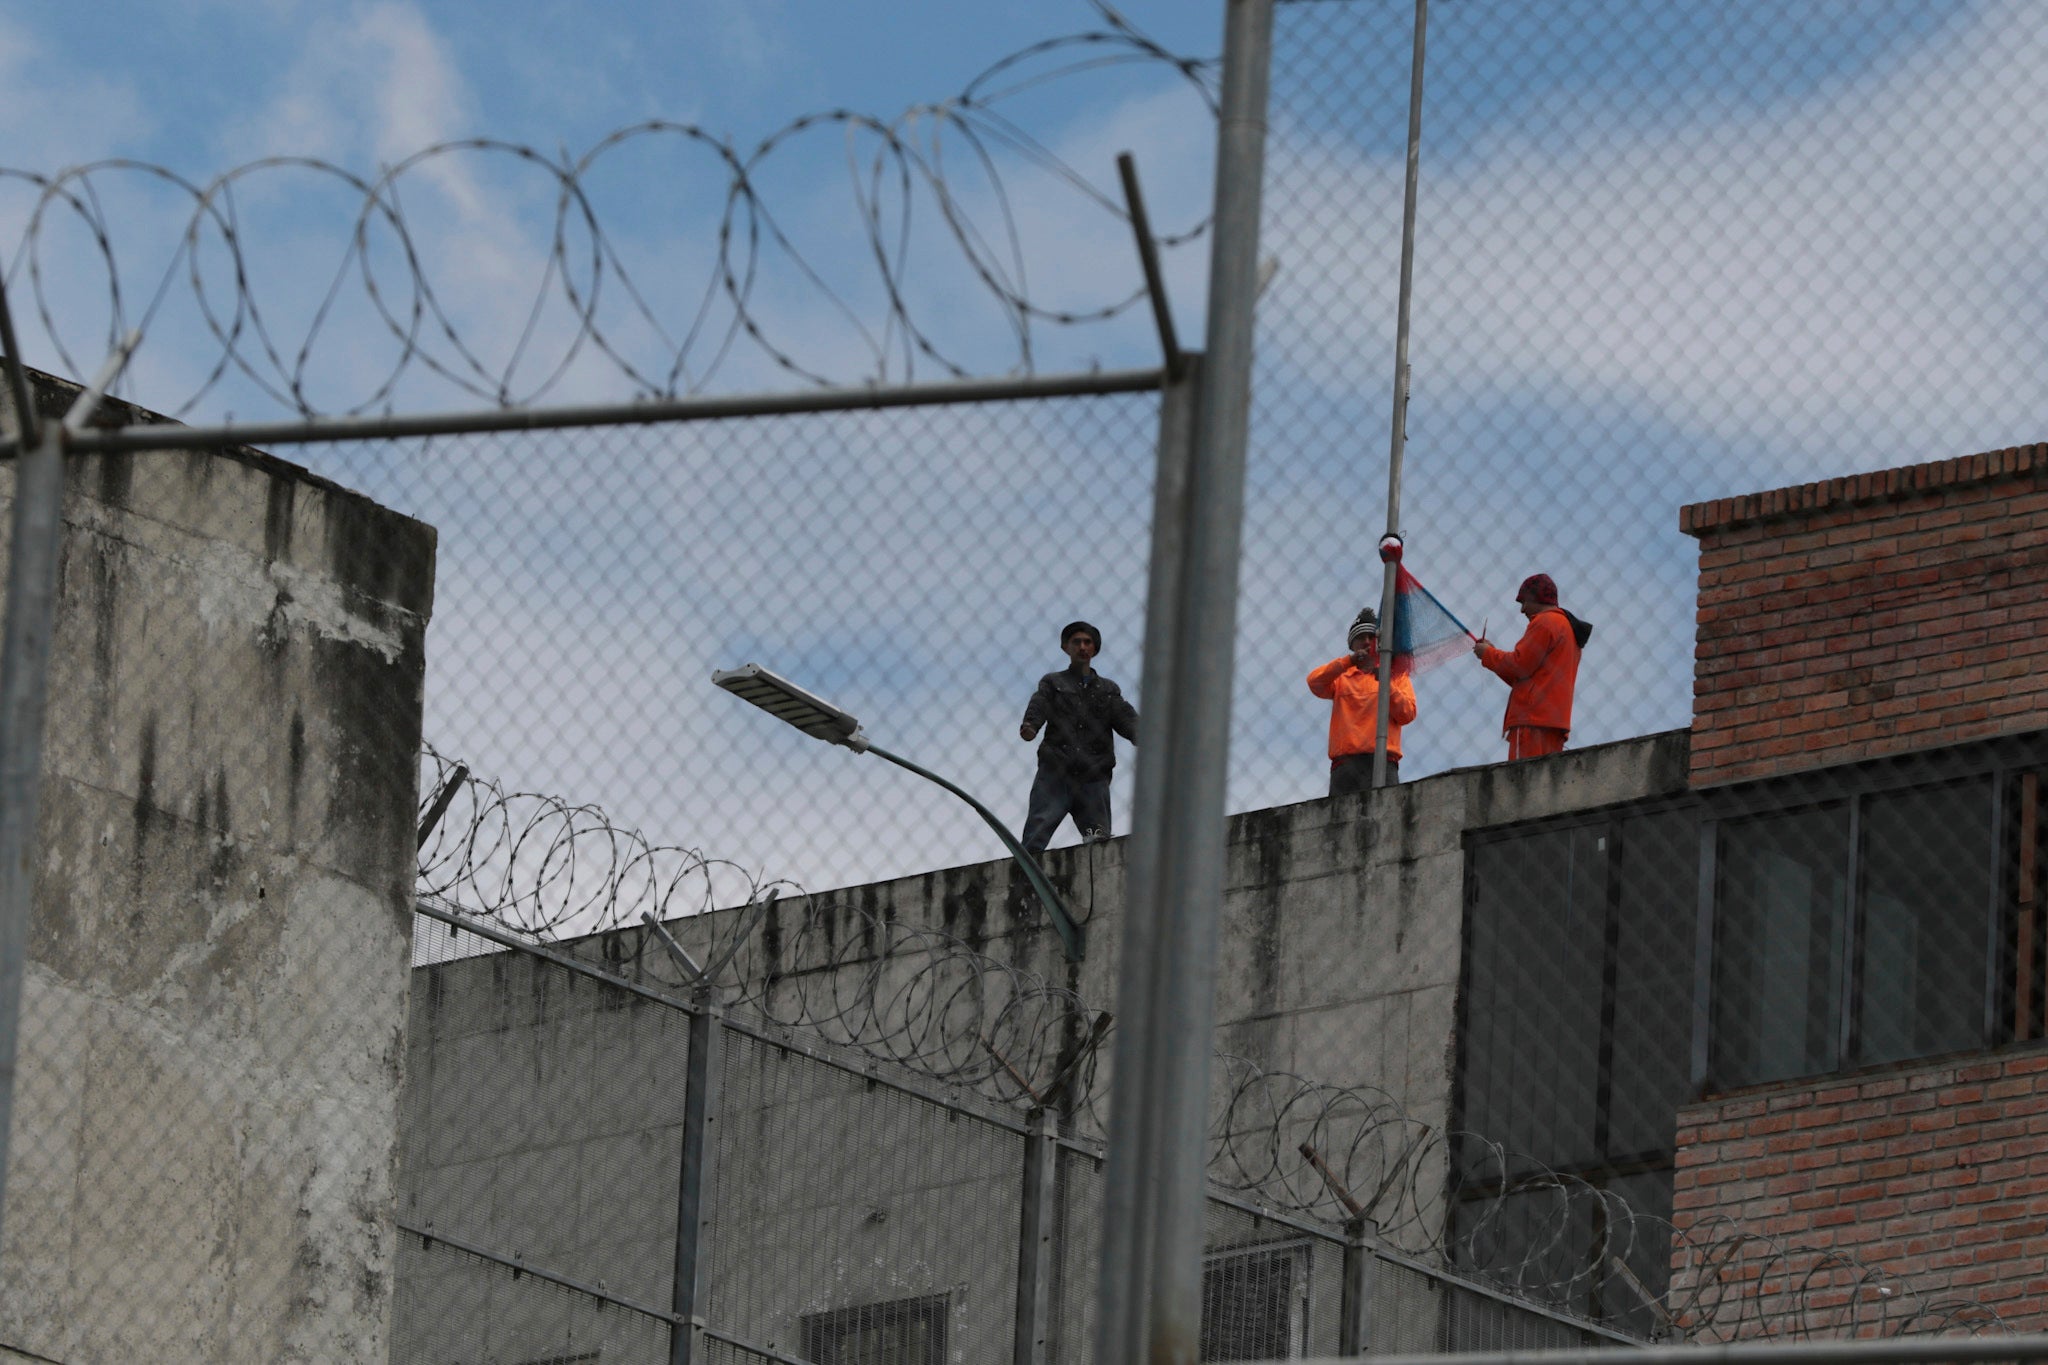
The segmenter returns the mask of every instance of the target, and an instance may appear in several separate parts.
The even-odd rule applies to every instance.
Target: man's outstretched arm
[[[1117,690],[1113,695],[1109,718],[1113,729],[1127,740],[1135,744],[1138,737],[1138,712]]]
[[[1042,680],[1027,704],[1020,727],[1020,737],[1027,742],[1035,738],[1048,715],[1048,699],[1045,685]]]

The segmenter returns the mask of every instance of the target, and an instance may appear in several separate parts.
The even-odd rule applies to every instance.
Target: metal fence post
[[[672,1330],[671,1365],[693,1365],[706,1359],[703,1343],[703,1302],[708,1283],[709,1222],[713,1213],[715,1193],[726,1030],[721,1010],[704,1000],[692,1011],[690,1019],[679,1190],[672,1310],[679,1320]]]
[[[16,460],[4,641],[0,646],[0,1217],[4,1217],[4,1202],[28,932],[36,887],[36,829],[61,540],[64,475],[63,431],[57,422],[37,423],[17,367],[13,388],[23,446]],[[10,366],[17,364],[10,321],[7,342]]]
[[[1058,1151],[1052,1111],[1040,1107],[1032,1112],[1032,1131],[1024,1138],[1024,1162],[1019,1232],[1016,1311],[1013,1353],[1013,1365],[1045,1365],[1049,1331],[1057,1188]]]
[[[1169,381],[1163,403],[1129,886],[1119,977],[1119,1033],[1115,1056],[1095,1359],[1109,1365],[1195,1361],[1199,1351],[1201,1262],[1206,1220],[1207,1107],[1214,1031],[1216,948],[1225,861],[1224,801],[1233,667],[1273,0],[1228,0],[1205,357],[1190,369],[1192,392]],[[1173,427],[1192,402],[1191,441],[1178,446]]]
[[[1369,1352],[1371,1340],[1371,1300],[1378,1262],[1369,1236],[1370,1224],[1363,1218],[1355,1218],[1346,1223],[1340,1311],[1338,1355],[1345,1357],[1364,1356]]]

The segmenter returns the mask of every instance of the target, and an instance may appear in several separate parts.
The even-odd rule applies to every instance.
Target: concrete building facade
[[[0,1265],[0,1360],[376,1361],[386,1356],[391,1300],[397,1105],[404,1057],[424,634],[432,606],[434,531],[295,467],[249,450],[72,458],[67,469],[59,602],[39,830],[39,885],[29,944]],[[61,417],[76,387],[33,375],[44,419]],[[162,420],[111,403],[100,420],[130,424]],[[0,468],[0,506],[11,487],[11,469]]]
[[[2048,1237],[2048,1102],[2044,1102],[2040,775],[2048,766],[2041,627],[2048,614],[2048,447],[2026,446],[1685,508],[1681,524],[1702,543],[1693,779],[1702,789],[1700,944],[1691,1101],[1678,1112],[1675,1277],[1730,1272],[1691,1244],[1702,1227],[1800,1247],[1741,1269],[1758,1293],[1826,1334],[1872,1333],[1898,1320],[1896,1287],[1910,1283],[1937,1305],[1931,1317],[2039,1330],[2048,1323],[2048,1280],[2038,1268]]]
[[[723,964],[710,997],[740,1036],[724,1047],[715,1195],[701,1231],[710,1261],[699,1315],[758,1351],[804,1352],[863,1323],[946,1343],[944,1359],[1015,1358],[1020,1227],[1030,1221],[1033,1124],[1044,1123],[1050,1326],[1033,1360],[1088,1359],[1109,1050],[1089,1043],[1113,997],[1125,845],[1117,841],[1051,852],[1046,869],[1086,925],[1087,956],[1072,964],[1036,902],[1018,893],[1004,861],[683,919],[667,926],[694,963]],[[1681,794],[1687,762],[1682,734],[1574,752],[1550,764],[1453,772],[1372,795],[1315,801],[1231,819],[1219,1010],[1210,1344],[1219,1359],[1339,1349],[1346,1306],[1369,1296],[1345,1286],[1347,1195],[1364,1203],[1378,1257],[1377,1349],[1581,1342],[1584,1326],[1461,1287],[1446,1245],[1461,962],[1471,830],[1553,819]],[[492,952],[421,968],[414,992],[401,1224],[409,1233],[399,1340],[417,1359],[444,1359],[464,1341],[507,1359],[635,1355],[660,1345],[599,1322],[518,1319],[526,1293],[508,1271],[543,1266],[649,1311],[670,1302],[696,1034],[683,1010],[634,1000],[633,989],[700,999],[655,933],[634,927],[571,944],[575,958],[619,984],[596,983],[529,954]],[[838,1047],[861,1059],[855,1066],[808,1066],[808,1049]],[[1634,1255],[1643,1277],[1659,1278],[1661,1248]],[[1328,1179],[1299,1151],[1314,1146]],[[653,1310],[636,1327],[660,1335]]]

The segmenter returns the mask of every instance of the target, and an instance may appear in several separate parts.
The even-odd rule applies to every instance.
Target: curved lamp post
[[[1079,962],[1084,956],[1085,936],[1030,854],[990,810],[956,784],[869,741],[854,717],[766,668],[750,663],[735,669],[714,671],[711,682],[815,738],[862,753],[872,753],[943,788],[971,806],[1003,842],[1045,908],[1070,960]]]

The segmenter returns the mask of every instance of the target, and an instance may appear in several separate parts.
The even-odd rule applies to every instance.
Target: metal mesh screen
[[[1230,733],[1227,850],[1209,1175],[1212,1203],[1202,1342],[1212,1360],[1335,1352],[1358,1329],[1374,1351],[1517,1350],[1615,1340],[1997,1330],[2048,1323],[2024,1257],[2048,970],[2038,882],[2048,715],[2035,695],[2048,473],[2038,422],[2042,11],[2028,0],[1649,6],[1613,0],[1458,0],[1434,10],[1423,117],[1401,528],[1405,569],[1495,646],[1563,649],[1535,573],[1586,623],[1575,687],[1558,757],[1505,762],[1520,655],[1417,670],[1395,792],[1325,798],[1342,738],[1309,670],[1344,667],[1354,613],[1380,598],[1412,13],[1408,4],[1291,2],[1278,6]],[[1055,1111],[1044,1357],[1083,1362],[1093,1349],[1108,1048],[1129,849],[1061,824],[1045,867],[1091,945],[1055,942],[1037,894],[952,783],[1018,829],[1039,771],[1026,699],[1066,666],[1064,623],[1093,625],[1102,673],[1138,701],[1161,399],[1150,394],[317,445],[298,467],[249,450],[74,456],[68,469],[47,752],[0,1257],[0,1345],[53,1358],[637,1360],[669,1345],[688,1142],[713,1123],[703,1349],[716,1359],[1001,1358],[1016,1342],[1032,1110]],[[710,683],[712,670],[753,662],[813,691],[940,783],[809,737]],[[689,1120],[692,1010],[723,1008],[715,1117]],[[415,899],[531,945],[572,945],[587,972],[410,914]],[[1129,737],[1108,794],[1107,834],[1130,829]],[[1387,1253],[1362,1282],[1344,1280],[1354,1221]],[[1968,1187],[1989,1232],[1937,1220],[1944,1190]],[[1151,361],[1128,308],[1104,359]],[[1184,329],[1200,303],[1171,275]],[[38,380],[51,417],[74,391]]]
[[[400,1324],[390,1358],[395,1365],[445,1365],[449,1362],[503,1362],[507,1365],[665,1365],[670,1359],[670,1326],[666,1321],[534,1276],[507,1265],[408,1235],[399,1242],[395,1317]]]
[[[748,1339],[798,1355],[814,1347],[825,1357],[866,1361],[873,1342],[940,1340],[970,1356],[999,1356],[1009,1349],[1014,1325],[1022,1140],[1011,1132],[751,1038],[731,1037],[725,1067],[717,1207],[710,1232],[719,1250],[706,1310],[713,1320]],[[885,1313],[880,1306],[918,1300],[918,1312]]]
[[[1103,1160],[1093,1154],[1063,1147],[1059,1154],[1059,1216],[1057,1226],[1057,1277],[1051,1317],[1052,1334],[1050,1359],[1056,1362],[1079,1362],[1093,1358],[1101,1248]]]
[[[145,1356],[230,1360],[380,1354],[388,1347],[393,1149],[402,1056],[418,726],[407,704],[422,676],[418,527],[334,488],[304,489],[297,522],[259,459],[191,466],[114,459],[73,461],[61,527],[39,819],[30,833],[39,888],[26,939],[7,1163],[7,1220],[0,1262],[0,1343],[61,1360]],[[332,543],[309,544],[316,520],[337,533]],[[0,477],[12,513],[16,461]],[[55,406],[63,390],[39,385],[37,399]],[[373,541],[384,557],[357,557]]]
[[[853,713],[876,742],[967,788],[1017,830],[1034,774],[1033,750],[1016,736],[1038,677],[1066,665],[1057,645],[1061,624],[1084,616],[1103,632],[1102,670],[1137,697],[1158,400],[1141,396],[747,420],[692,426],[391,443],[323,452],[322,470],[437,526],[435,656],[424,707],[429,741],[514,792],[543,792],[601,805],[611,819],[651,840],[819,890],[1000,856],[1004,848],[959,799],[875,759],[828,748],[710,685],[713,670],[758,662]],[[1114,784],[1113,827],[1128,828],[1129,781]],[[718,905],[746,899],[744,883],[709,891]]]
[[[408,1226],[519,1258],[640,1303],[667,1307],[673,1282],[678,1185],[689,1044],[688,1020],[678,1011],[516,950],[491,952],[417,968],[409,1036],[400,1220]],[[445,1321],[439,1313],[418,1321],[398,1320],[397,1334],[432,1333]]]

